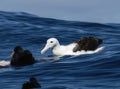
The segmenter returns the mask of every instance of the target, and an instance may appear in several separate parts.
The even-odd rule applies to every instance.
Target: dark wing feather
[[[74,47],[73,52],[75,52],[83,50],[88,51],[89,50],[93,51],[93,50],[97,49],[97,48],[102,42],[102,40],[98,38],[92,37],[81,37],[83,38],[79,38],[81,39],[75,42],[78,44]]]

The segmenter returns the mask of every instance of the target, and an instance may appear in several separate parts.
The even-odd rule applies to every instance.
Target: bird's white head
[[[59,41],[55,38],[49,38],[46,43],[45,47],[41,50],[41,54],[43,54],[50,48],[54,48],[54,47],[59,45]]]

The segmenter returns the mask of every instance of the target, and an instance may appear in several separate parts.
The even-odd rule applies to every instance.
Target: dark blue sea
[[[15,46],[21,46],[25,49],[27,49],[31,51],[36,60],[38,60],[38,61],[43,58],[49,58],[52,54],[51,50],[42,55],[40,53],[41,49],[43,48],[46,43],[46,40],[51,37],[56,37],[60,42],[60,44],[66,45],[75,41],[82,37],[89,36],[97,37],[102,39],[103,41],[102,46],[105,48],[101,51],[93,54],[89,54],[77,56],[65,56],[56,61],[51,60],[42,62],[39,62],[32,65],[16,68],[9,66],[1,66],[0,69],[0,89],[21,89],[24,82],[28,81],[30,77],[35,77],[41,85],[43,87],[40,89],[120,89],[120,24],[108,23],[103,23],[105,24],[99,23],[84,22],[74,21],[69,21],[59,20],[48,18],[42,18],[37,16],[22,12],[6,12],[0,11],[0,61],[4,60],[6,61],[10,61],[10,56]]]

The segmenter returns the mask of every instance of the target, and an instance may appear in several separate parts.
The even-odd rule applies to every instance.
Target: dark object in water
[[[24,83],[22,87],[22,89],[28,89],[37,88],[41,88],[41,86],[38,82],[33,76],[32,78],[30,78],[29,82]]]
[[[77,44],[73,50],[73,52],[75,52],[83,50],[88,51],[92,51],[96,50],[98,46],[102,43],[102,40],[98,38],[92,37],[83,37],[81,38],[79,39],[81,40],[76,41]]]
[[[29,82],[27,82],[23,84],[22,89],[31,89],[30,84],[29,86]]]
[[[29,82],[30,81],[29,83],[31,87],[32,88],[36,88],[41,87],[41,86],[34,77],[30,78]]]
[[[23,47],[17,46],[14,48],[14,51],[11,58],[11,65],[14,66],[23,66],[30,65],[36,62],[33,56],[32,57],[32,53],[28,50],[25,50],[25,51],[21,48]]]

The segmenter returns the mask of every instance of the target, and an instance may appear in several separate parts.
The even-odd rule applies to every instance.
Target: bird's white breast
[[[54,55],[69,55],[73,54],[73,48],[74,48],[76,44],[74,43],[70,44],[66,46],[62,46],[64,45],[58,47],[54,47],[53,52]]]

